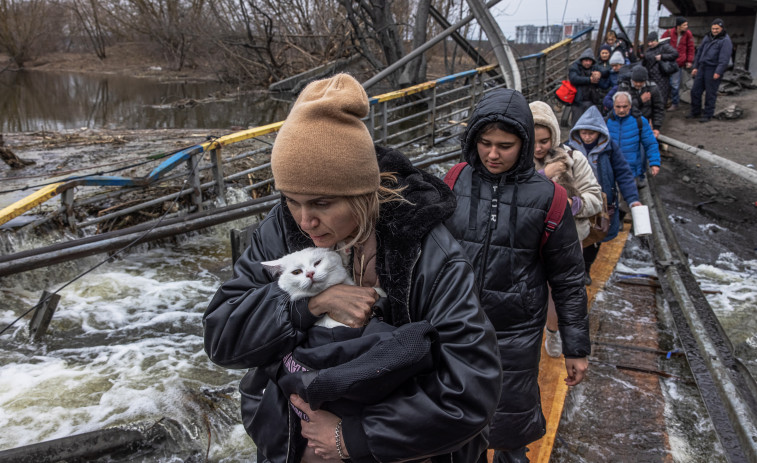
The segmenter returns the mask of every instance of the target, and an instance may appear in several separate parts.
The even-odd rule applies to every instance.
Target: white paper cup
[[[640,236],[652,234],[651,224],[650,219],[648,206],[642,205],[631,208],[634,232],[635,236]]]

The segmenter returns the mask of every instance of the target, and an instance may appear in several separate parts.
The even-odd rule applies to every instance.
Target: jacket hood
[[[578,59],[579,62],[584,59],[591,59],[594,65],[595,63],[596,65],[596,59],[593,52],[591,48],[586,48],[581,54]]]
[[[617,31],[616,34],[617,39],[624,41],[626,44],[630,44],[631,42],[627,35],[621,31]]]
[[[548,104],[541,101],[536,101],[529,104],[533,117],[535,125],[540,125],[545,126],[551,131],[552,149],[559,147],[561,136],[559,123],[552,109]]]
[[[533,171],[534,131],[534,125],[531,111],[525,98],[521,93],[511,89],[495,89],[482,97],[473,112],[468,122],[467,128],[461,140],[463,157],[465,161],[486,178],[524,174]],[[501,122],[513,129],[514,133],[521,138],[522,144],[518,159],[513,167],[509,171],[494,177],[486,168],[479,159],[476,140],[481,129],[486,125],[493,122]]]
[[[583,143],[578,132],[581,130],[591,130],[601,133],[596,146],[600,146],[609,141],[610,137],[605,121],[598,109],[594,106],[592,106],[584,112],[570,132],[570,140],[578,143],[582,145]]]

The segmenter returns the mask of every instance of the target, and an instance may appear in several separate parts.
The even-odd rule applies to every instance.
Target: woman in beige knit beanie
[[[255,443],[259,461],[336,462],[348,458],[355,462],[407,461],[445,454],[444,461],[476,461],[486,447],[486,438],[480,434],[492,416],[499,396],[501,372],[494,333],[479,305],[473,273],[462,249],[442,223],[455,209],[454,195],[440,179],[416,168],[399,151],[375,146],[362,120],[369,112],[369,100],[361,85],[349,75],[341,74],[309,84],[297,99],[274,144],[271,163],[276,187],[282,194],[282,203],[274,207],[254,232],[250,246],[234,265],[234,277],[221,286],[204,315],[205,350],[212,361],[225,367],[251,369],[241,383],[243,424]],[[364,327],[373,316],[399,329],[424,325],[433,335],[433,361],[395,390],[384,391],[378,404],[349,396],[329,403],[333,406],[314,410],[297,394],[286,395],[278,383],[280,376],[269,376],[270,366],[290,368],[286,355],[313,336],[316,323],[324,313],[348,326],[333,328],[334,340]],[[312,246],[339,250],[357,284],[332,286],[314,297],[292,301],[261,264]],[[411,358],[417,347],[405,339],[397,343],[396,357]],[[314,377],[328,375],[331,368],[306,372]]]
[[[530,103],[535,125],[535,139],[534,162],[536,169],[566,189],[577,230],[579,241],[589,236],[589,218],[602,210],[602,190],[585,156],[580,153],[574,154],[560,145],[560,132],[559,123],[552,109],[547,103],[537,101]],[[550,295],[549,301],[546,326],[545,347],[549,356],[558,357],[563,353],[558,328],[558,319],[553,300]]]

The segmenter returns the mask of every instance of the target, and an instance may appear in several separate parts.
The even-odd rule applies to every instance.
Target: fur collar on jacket
[[[384,148],[377,145],[376,151],[381,172],[393,172],[397,178],[398,187],[404,187],[402,194],[408,202],[395,202],[382,205],[378,222],[376,226],[377,248],[376,270],[382,287],[387,293],[391,313],[384,313],[384,320],[396,326],[412,321],[408,304],[410,294],[412,272],[421,248],[423,238],[435,227],[452,215],[456,206],[455,196],[442,180],[413,166],[406,156],[396,150]],[[301,231],[287,208],[282,208],[286,229],[287,244],[290,250],[302,249],[314,245],[309,237]]]

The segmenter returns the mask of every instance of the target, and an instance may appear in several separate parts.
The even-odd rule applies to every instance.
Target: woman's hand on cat
[[[372,315],[372,309],[379,296],[373,288],[339,284],[328,288],[314,297],[310,298],[308,306],[311,313],[318,316],[327,313],[331,318],[348,326],[355,328],[365,326]]]
[[[292,394],[289,399],[293,405],[308,415],[309,421],[301,420],[302,436],[308,440],[308,447],[314,449],[314,454],[326,460],[341,460],[336,448],[335,433],[336,427],[340,420],[338,416],[324,410],[312,410],[307,403],[298,395]],[[346,447],[343,434],[340,434],[342,452],[346,457],[349,456]]]
[[[547,178],[552,178],[562,174],[567,171],[568,167],[565,163],[561,162],[555,162],[546,165],[544,169],[544,173]]]

